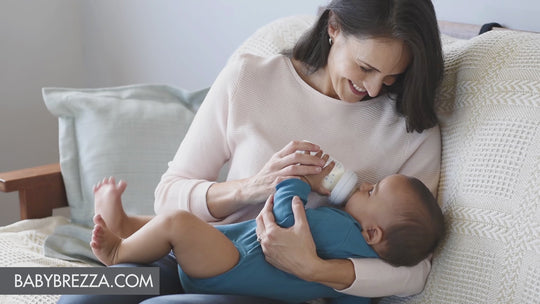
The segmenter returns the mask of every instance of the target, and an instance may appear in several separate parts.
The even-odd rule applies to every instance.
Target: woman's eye
[[[371,70],[371,69],[361,66],[360,65],[360,69],[364,72],[370,72]]]

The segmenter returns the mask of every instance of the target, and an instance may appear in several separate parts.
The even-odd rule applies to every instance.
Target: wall
[[[80,87],[97,87],[141,83],[166,83],[190,89],[197,89],[210,85],[232,51],[257,28],[279,17],[300,14],[315,14],[319,5],[327,4],[327,0],[268,0],[264,1],[242,0],[77,0],[1,0],[0,5],[0,133],[0,172],[58,161],[57,122],[47,111],[41,99],[41,88],[47,86]],[[439,19],[479,24],[495,21],[512,28],[540,31],[537,17],[540,13],[540,4],[537,0],[503,1],[479,0],[474,1],[456,0],[433,0]],[[19,218],[16,194],[0,194],[0,226],[15,221]]]
[[[36,1],[32,0],[1,0],[0,6],[0,171],[5,171],[56,162],[58,161],[57,121],[47,111],[42,101],[40,89],[45,86],[83,86],[87,83],[84,71],[83,48],[80,21],[80,2],[69,0]],[[17,195],[13,193],[5,194],[0,192],[0,225],[15,221],[19,218]]]
[[[327,2],[323,0],[266,1],[234,0],[209,0],[187,1],[165,0],[154,1],[142,0],[103,1],[86,1],[83,8],[86,24],[84,35],[85,39],[89,72],[92,84],[96,86],[149,82],[171,83],[189,89],[197,89],[210,85],[228,57],[238,45],[259,27],[279,17],[298,14],[315,14],[318,6]]]

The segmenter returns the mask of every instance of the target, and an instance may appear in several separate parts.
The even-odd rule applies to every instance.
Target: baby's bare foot
[[[121,196],[128,185],[123,181],[119,181],[117,184],[113,176],[102,180],[101,182],[94,186],[94,199],[95,215],[100,214],[105,223],[107,223],[108,228],[115,234],[121,236],[123,235],[123,225],[127,216],[122,206]]]
[[[116,263],[118,248],[122,240],[110,230],[108,229],[106,224],[102,217],[98,214],[94,216],[94,228],[92,232],[92,239],[90,245],[95,256],[104,264],[108,266]]]

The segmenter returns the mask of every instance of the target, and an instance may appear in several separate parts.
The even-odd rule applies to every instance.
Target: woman
[[[434,194],[437,188],[440,162],[440,135],[433,106],[436,89],[442,77],[443,66],[438,27],[432,3],[428,0],[333,0],[316,23],[297,43],[291,52],[267,58],[245,55],[228,64],[217,78],[195,118],[175,157],[156,189],[155,211],[159,214],[178,209],[188,210],[208,222],[219,224],[236,222],[257,217],[258,233],[268,262],[305,280],[315,281],[347,294],[371,297],[414,294],[421,291],[430,268],[430,262],[426,260],[411,268],[396,268],[376,259],[322,260],[317,256],[308,227],[304,224],[305,214],[300,208],[295,208],[296,225],[286,230],[278,228],[273,221],[270,201],[261,209],[277,183],[285,178],[318,173],[325,164],[320,158],[299,151],[317,152],[322,149],[356,172],[361,180],[375,182],[388,174],[400,173],[416,177],[423,181]],[[164,303],[168,300],[178,303],[265,303],[263,299],[244,297],[176,295],[149,299],[144,303]],[[165,281],[173,287],[178,281],[174,256],[160,260],[162,293],[179,293],[181,287],[166,290]],[[224,163],[230,166],[226,182],[215,182]],[[310,197],[310,208],[324,204],[325,197]],[[127,236],[142,225],[134,218],[130,218],[132,229],[121,232]],[[103,301],[100,297],[86,297],[87,303]],[[141,300],[121,297],[125,303]],[[64,304],[74,298],[63,297]]]

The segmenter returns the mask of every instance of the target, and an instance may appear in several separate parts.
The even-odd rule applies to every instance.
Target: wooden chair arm
[[[67,198],[59,164],[57,163],[42,166],[0,173],[0,191],[5,192],[19,191],[20,215],[21,219],[41,218],[51,216],[53,209],[68,206]]]

